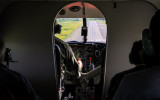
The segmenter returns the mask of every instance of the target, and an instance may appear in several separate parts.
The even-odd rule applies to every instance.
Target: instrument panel
[[[74,42],[67,42],[71,47],[77,60],[80,59],[82,61],[83,65],[82,73],[83,72],[88,72],[93,69],[101,65],[102,62],[104,58],[102,58],[102,55],[105,53],[106,49],[106,44],[104,43],[92,43],[88,42],[90,43]]]

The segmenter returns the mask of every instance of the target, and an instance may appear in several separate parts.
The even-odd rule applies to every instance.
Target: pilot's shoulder
[[[62,48],[68,49],[67,48],[69,49],[70,47],[67,43],[60,39],[56,37],[55,38],[55,44],[56,44]]]
[[[56,37],[55,38],[55,44],[63,44],[67,46],[68,46],[68,44],[62,40]]]

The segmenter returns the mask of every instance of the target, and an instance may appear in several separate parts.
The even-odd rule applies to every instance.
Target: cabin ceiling
[[[0,7],[2,7],[2,8],[9,5],[10,4],[16,1],[82,1],[80,0],[0,0]],[[160,8],[160,0],[81,0],[84,1],[147,1],[151,3],[157,7],[159,10]]]
[[[80,0],[0,0],[0,13],[2,13],[5,8],[12,3],[18,1],[47,1],[45,2],[50,1],[82,1]],[[81,0],[84,1],[116,1],[114,2],[119,1],[147,1],[152,4],[154,5],[152,6],[154,6],[159,9],[160,9],[160,0]],[[98,15],[97,19],[98,18],[103,18],[103,15],[97,13]],[[91,18],[89,15],[88,18]],[[91,16],[94,18],[97,18],[95,17]],[[62,16],[57,16],[60,17]],[[90,12],[92,12],[91,10]],[[92,13],[91,15],[93,15]],[[67,16],[66,17],[67,19]],[[76,19],[76,16],[75,17]]]

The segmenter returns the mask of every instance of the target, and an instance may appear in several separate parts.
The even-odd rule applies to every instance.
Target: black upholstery
[[[60,74],[61,66],[61,52],[60,47],[56,44],[55,43],[55,47],[56,59],[56,67],[57,71],[56,69],[57,72],[56,72],[58,76],[58,78],[60,78]]]
[[[55,60],[56,64],[55,62],[56,66],[56,88],[57,96],[57,100],[59,97],[59,93],[58,95],[60,86],[61,70],[61,52],[60,48],[56,43],[55,45],[55,53],[56,57],[55,55]]]
[[[15,100],[14,95],[11,90],[8,89],[2,86],[0,86],[0,100]]]

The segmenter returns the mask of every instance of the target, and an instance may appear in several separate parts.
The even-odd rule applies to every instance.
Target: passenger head
[[[5,54],[5,45],[3,40],[1,38],[0,40],[0,64],[2,64],[4,60]]]
[[[129,55],[129,60],[131,64],[137,65],[144,64],[143,59],[143,49],[142,42],[140,39],[139,41],[135,41],[133,44],[131,51]]]
[[[54,25],[54,34],[60,34],[61,32],[61,28],[62,26],[57,23],[57,20],[55,20]]]
[[[160,64],[160,10],[158,10],[152,18],[150,24],[149,29],[145,29],[143,32],[142,37],[142,42],[146,55],[144,55],[144,61],[146,65],[153,66],[159,64]]]
[[[150,24],[150,28],[149,26],[151,33],[151,42],[153,46],[154,51],[156,55],[160,56],[160,10],[158,10],[152,18]]]
[[[143,32],[142,36],[142,40],[145,52],[146,52],[146,54],[152,57],[157,57],[158,59],[158,55],[160,58],[160,10],[158,10],[152,18],[151,20],[149,29],[145,29]]]

